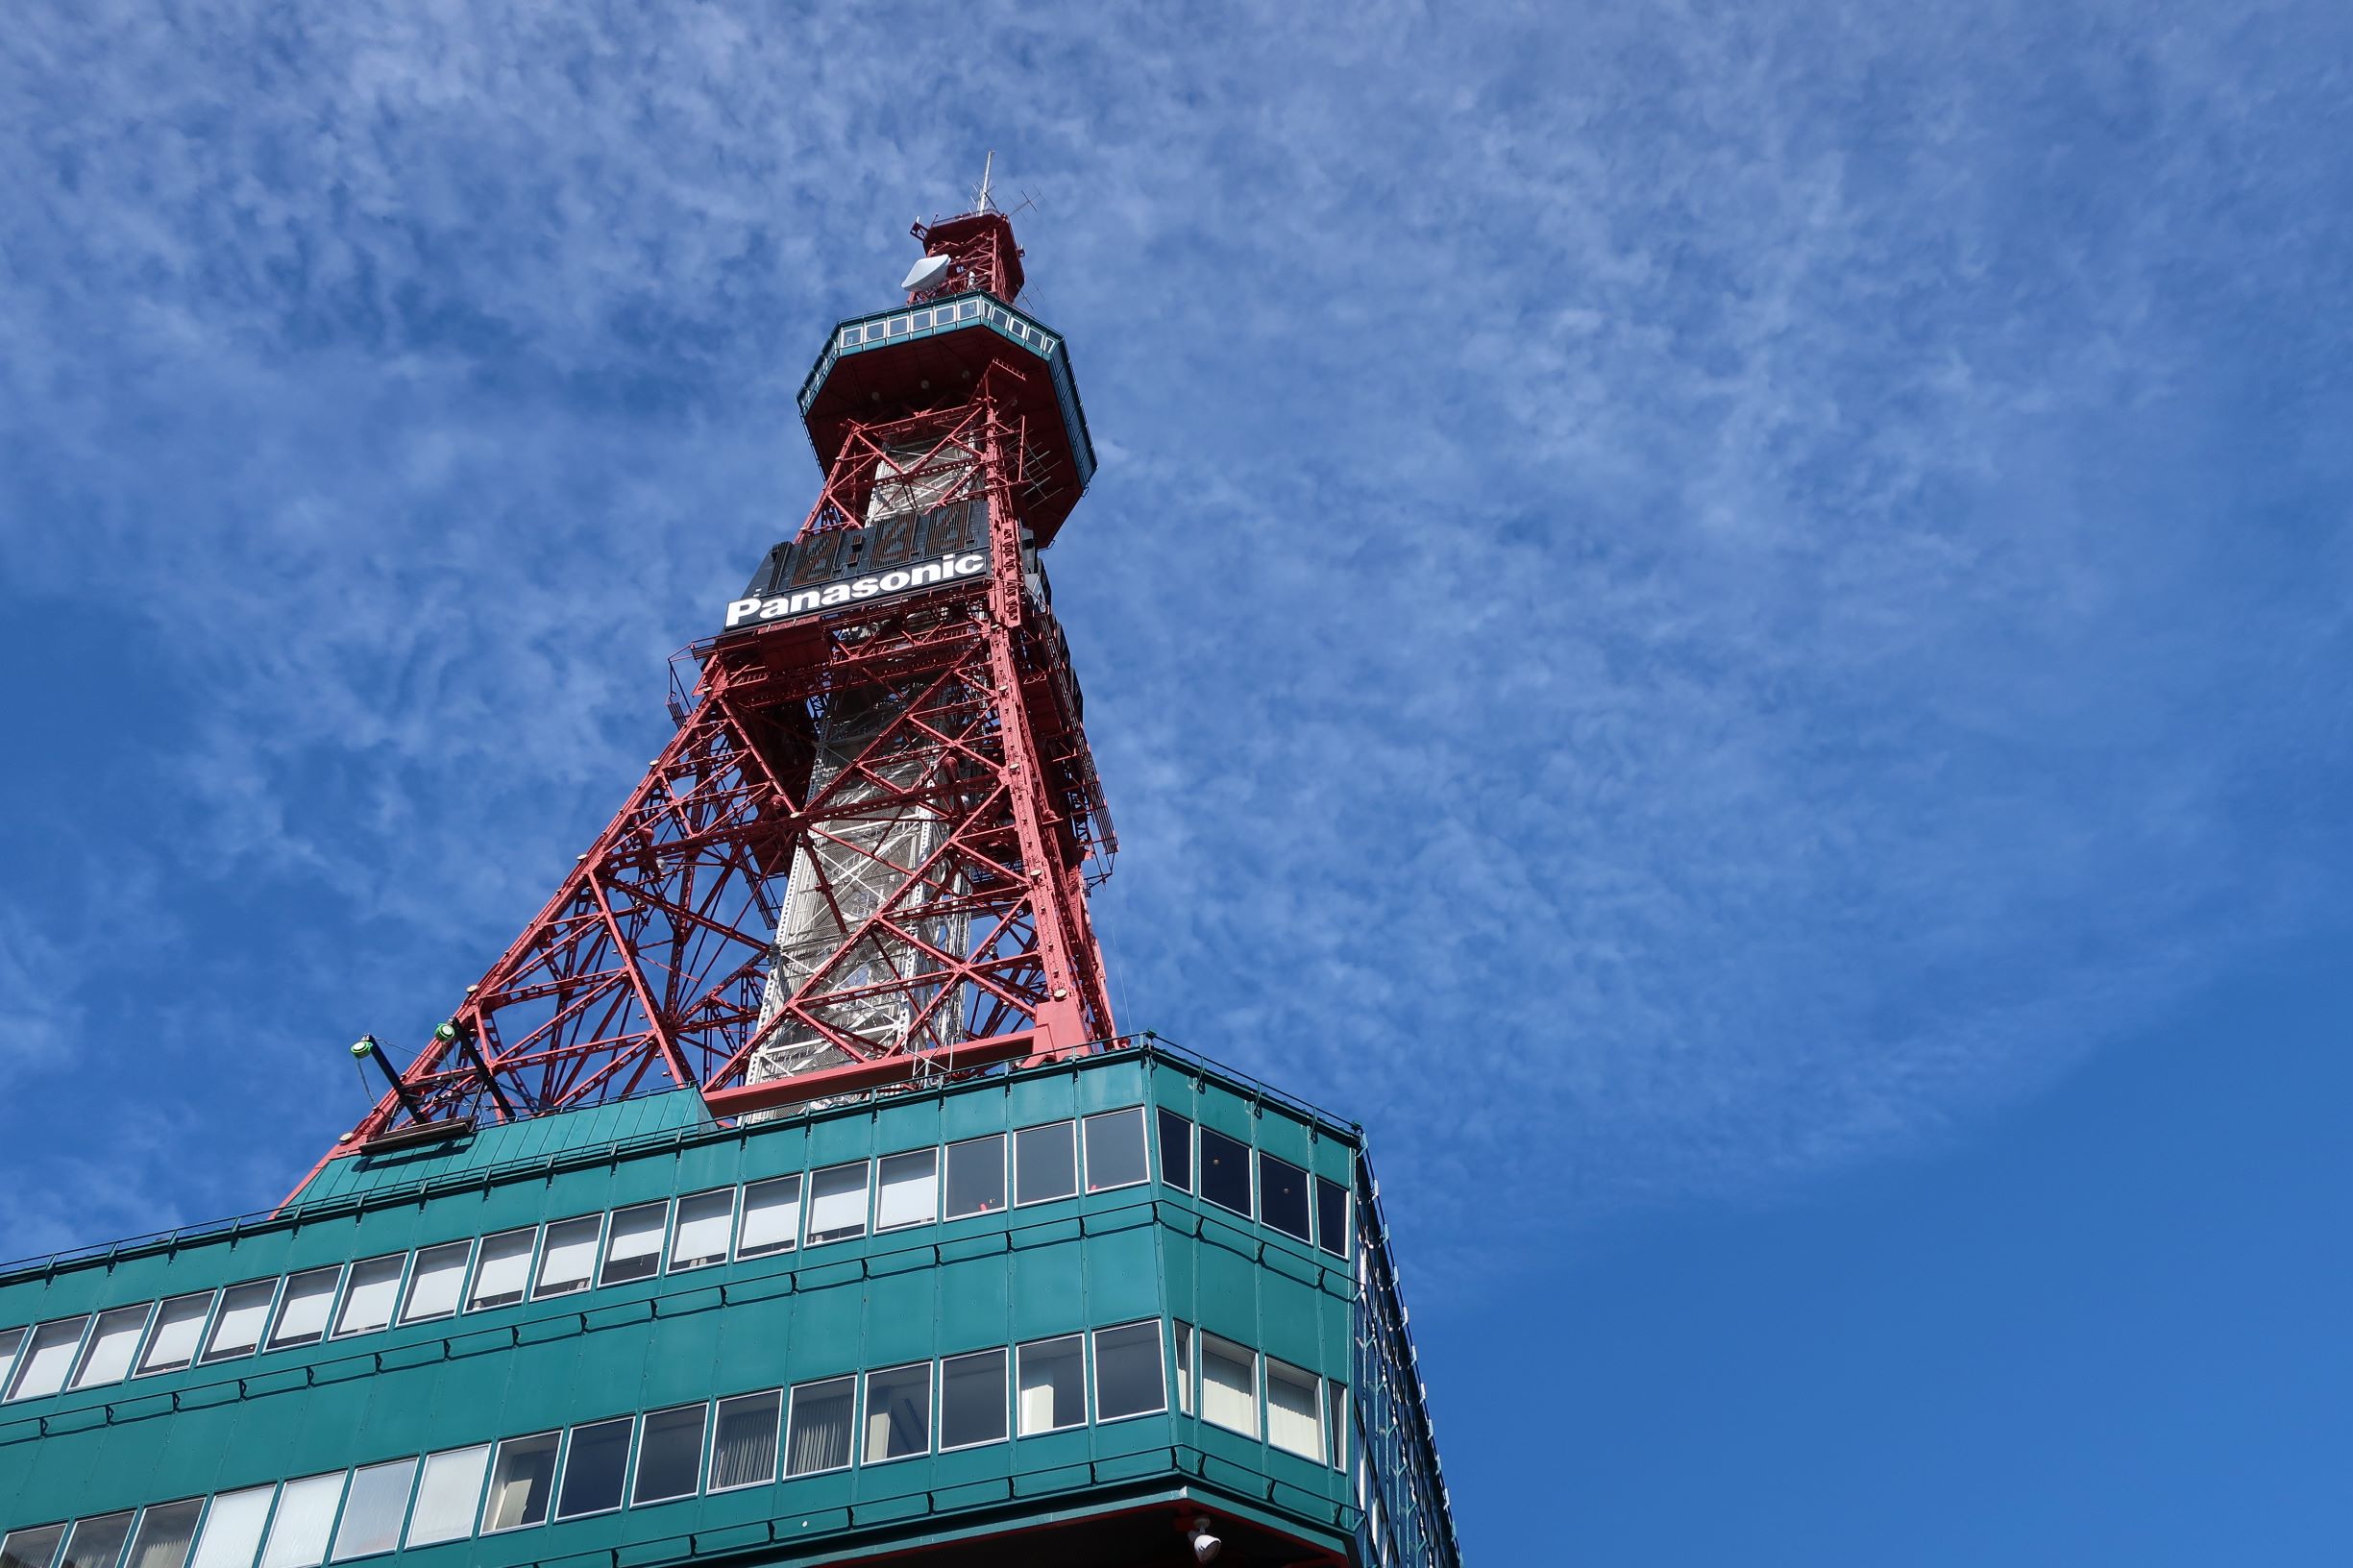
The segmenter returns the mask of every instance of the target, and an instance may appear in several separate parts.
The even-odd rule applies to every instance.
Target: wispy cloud
[[[504,942],[662,739],[662,661],[805,506],[813,482],[790,397],[828,321],[888,296],[911,216],[948,208],[986,146],[1043,203],[1021,219],[1042,312],[1070,335],[1105,470],[1053,562],[1126,852],[1102,902],[1127,1016],[1363,1117],[1402,1222],[1461,1245],[1650,1202],[1769,1197],[1826,1169],[1933,1147],[2326,910],[2346,845],[2324,801],[2346,783],[2346,459],[2321,436],[2346,414],[2339,156],[2312,137],[2332,91],[2289,12],[2268,31],[2098,7],[1970,22],[1889,7],[1786,19],[1726,8],[1430,15],[1413,7],[1175,13],[1030,7],[963,19],[963,46],[874,9],[789,21],[758,8],[277,11],[225,4],[30,15],[0,54],[0,568],[18,601],[114,629],[35,677],[122,723],[28,716],[24,739],[95,762],[94,783],[11,785],[25,874],[2,894],[9,998],[44,997],[1,1048],[52,1107],[97,1063],[161,1148],[237,1153],[185,1201],[263,1202],[338,1130],[342,1041],[362,1027],[413,1037]],[[20,1191],[75,1190],[79,1158],[8,1098]],[[1505,1176],[1546,1197],[1499,1205]]]

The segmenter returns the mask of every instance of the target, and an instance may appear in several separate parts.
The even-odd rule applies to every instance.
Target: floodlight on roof
[[[944,278],[952,262],[951,257],[944,254],[931,254],[919,258],[907,274],[899,286],[906,291],[919,291],[932,287]]]

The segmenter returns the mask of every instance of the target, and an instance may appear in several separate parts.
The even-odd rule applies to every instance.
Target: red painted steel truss
[[[855,527],[873,513],[876,484],[915,486],[926,506],[978,500],[987,503],[990,571],[875,606],[790,621],[697,647],[700,668],[675,735],[557,890],[344,1145],[456,1115],[517,1117],[674,1086],[697,1086],[717,1113],[731,1114],[1005,1060],[1064,1054],[1111,1038],[1114,1024],[1085,894],[1109,867],[1110,832],[1057,623],[1025,586],[1021,544],[1022,428],[999,414],[994,371],[959,408],[851,430],[802,533]],[[779,914],[794,890],[822,904],[807,921],[831,946],[779,968]],[[824,1063],[806,1079],[760,1082],[754,1055],[790,1038]],[[854,750],[825,752],[829,714],[870,714]],[[895,1021],[889,1039],[854,1023],[881,1001]],[[877,832],[884,819],[917,822],[915,835]]]

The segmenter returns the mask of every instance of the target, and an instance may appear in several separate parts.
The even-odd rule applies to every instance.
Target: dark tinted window
[[[1004,1138],[1001,1134],[950,1144],[946,1151],[945,1188],[945,1218],[1003,1211],[1006,1202]]]
[[[1199,1128],[1200,1161],[1200,1196],[1246,1216],[1252,1213],[1248,1145],[1207,1127]]]
[[[1077,1191],[1076,1152],[1073,1122],[1066,1121],[1017,1131],[1015,1146],[1016,1203],[1024,1204],[1070,1196]]]
[[[629,1450],[632,1421],[627,1416],[575,1429],[572,1433],[558,1499],[557,1517],[568,1518],[621,1507],[625,1473]]]
[[[1318,1177],[1315,1182],[1317,1216],[1317,1243],[1321,1248],[1337,1256],[1346,1257],[1348,1250],[1347,1227],[1348,1192],[1342,1185]]]
[[[1304,1240],[1311,1240],[1310,1207],[1307,1174],[1301,1167],[1262,1152],[1259,1155],[1261,1216],[1265,1224]]]
[[[1164,1184],[1189,1192],[1192,1189],[1192,1125],[1189,1120],[1164,1108],[1158,1112],[1160,1144],[1161,1179]]]
[[[1083,1122],[1087,1190],[1096,1191],[1143,1183],[1148,1179],[1148,1171],[1143,1113],[1140,1107],[1091,1115]]]

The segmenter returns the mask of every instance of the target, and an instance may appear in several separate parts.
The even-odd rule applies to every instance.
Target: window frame
[[[1170,1413],[1170,1402],[1167,1350],[1162,1318],[1151,1318],[1096,1327],[1089,1332],[1089,1374],[1088,1406],[1097,1426]],[[1101,1394],[1101,1340],[1105,1335],[1121,1334],[1140,1329],[1152,1330],[1153,1348],[1152,1362],[1160,1401],[1154,1406],[1111,1415],[1103,1412]]]
[[[902,1151],[879,1157],[875,1163],[872,1181],[872,1234],[880,1234],[939,1223],[944,1201],[944,1161],[942,1147],[933,1145],[928,1147]],[[927,1157],[930,1162],[931,1205],[927,1215],[918,1219],[903,1219],[885,1224],[882,1215],[889,1177],[885,1174],[894,1162],[905,1162]]]
[[[1247,1220],[1255,1221],[1257,1216],[1256,1166],[1253,1144],[1210,1127],[1196,1124],[1196,1140],[1195,1195],[1205,1202]],[[1209,1140],[1212,1137],[1223,1139],[1240,1152],[1239,1162],[1246,1189],[1247,1207],[1238,1209],[1208,1192]]]
[[[1311,1172],[1305,1166],[1258,1147],[1254,1150],[1253,1168],[1255,1205],[1259,1212],[1259,1223],[1311,1247],[1313,1243],[1315,1213]],[[1268,1199],[1268,1167],[1269,1163],[1297,1177],[1300,1227],[1295,1230],[1281,1222],[1273,1215]]]
[[[1261,1357],[1259,1400],[1262,1415],[1262,1438],[1270,1448],[1321,1466],[1329,1466],[1328,1415],[1323,1406],[1325,1380],[1310,1369],[1266,1354]],[[1276,1407],[1271,1391],[1278,1380],[1294,1388],[1305,1386],[1314,1403],[1311,1415],[1317,1450],[1311,1455],[1278,1440],[1274,1434]]]
[[[689,1273],[699,1269],[727,1264],[733,1257],[741,1213],[743,1188],[738,1185],[678,1195],[674,1204],[674,1212],[664,1254],[663,1276]],[[674,1253],[686,1227],[684,1209],[688,1203],[716,1196],[723,1193],[727,1199],[723,1236],[723,1244],[716,1256],[706,1256],[682,1264]]]
[[[1349,1185],[1317,1174],[1312,1177],[1313,1217],[1316,1235],[1314,1243],[1318,1249],[1343,1260],[1350,1255],[1354,1196]],[[1327,1191],[1337,1192],[1339,1199],[1338,1237],[1336,1246],[1325,1236],[1326,1226],[1324,1196]]]
[[[673,1224],[673,1202],[667,1197],[625,1206],[608,1212],[600,1240],[591,1288],[631,1284],[662,1276],[667,1261],[670,1236]],[[659,1211],[653,1246],[650,1254],[633,1255],[629,1262],[640,1256],[650,1257],[651,1264],[645,1272],[617,1279],[609,1277],[614,1264],[613,1249],[621,1235],[620,1221],[624,1216],[640,1214],[649,1210]]]
[[[335,1304],[326,1339],[330,1341],[390,1329],[398,1323],[400,1308],[406,1293],[408,1277],[415,1255],[412,1251],[357,1260],[349,1264],[339,1299]],[[382,1322],[359,1328],[345,1328],[343,1324],[357,1297],[359,1273],[364,1267],[388,1262],[394,1263],[391,1305]]]
[[[775,1483],[780,1477],[782,1442],[785,1431],[787,1390],[781,1386],[721,1397],[714,1401],[705,1458],[705,1483],[702,1495],[710,1496]],[[773,1433],[767,1447],[769,1461],[765,1477],[720,1485],[716,1483],[719,1434],[726,1407],[764,1398],[776,1401]]]
[[[1079,1142],[1082,1156],[1081,1191],[1087,1194],[1121,1190],[1132,1187],[1147,1185],[1153,1180],[1153,1154],[1149,1127],[1144,1115],[1145,1107],[1140,1104],[1091,1114],[1081,1118]],[[1132,1179],[1100,1184],[1095,1181],[1094,1146],[1090,1133],[1097,1123],[1108,1123],[1117,1117],[1133,1117],[1136,1125],[1136,1149],[1139,1155],[1140,1173]]]
[[[709,1450],[714,1434],[712,1400],[682,1403],[639,1414],[633,1453],[629,1458],[624,1491],[625,1507],[633,1508],[696,1498],[703,1493]],[[690,1473],[688,1489],[650,1497],[641,1495],[642,1479],[652,1423],[658,1417],[671,1416],[692,1410],[699,1416]]]
[[[419,1455],[419,1474],[412,1492],[408,1512],[403,1523],[401,1550],[405,1551],[470,1539],[479,1533],[487,1508],[487,1487],[492,1472],[496,1442],[486,1441]],[[427,1484],[436,1459],[478,1453],[481,1459],[475,1475],[472,1499],[460,1516],[461,1528],[454,1532],[420,1542],[413,1539]]]
[[[559,1468],[551,1485],[551,1507],[546,1523],[564,1523],[614,1513],[625,1508],[636,1444],[638,1417],[632,1413],[576,1423],[565,1429]],[[623,1429],[621,1459],[615,1482],[614,1500],[610,1505],[570,1512],[564,1511],[564,1494],[573,1478],[576,1439],[581,1433],[619,1426]]]
[[[1014,1346],[1014,1435],[1022,1438],[1042,1436],[1083,1429],[1089,1424],[1090,1391],[1086,1331],[1073,1331],[1021,1342]],[[1024,1428],[1021,1398],[1024,1353],[1066,1344],[1073,1345],[1079,1363],[1079,1375],[1077,1394],[1078,1415],[1075,1421],[1052,1424],[1033,1431]]]
[[[1011,1210],[1068,1199],[1079,1195],[1082,1184],[1076,1117],[1046,1122],[1014,1130],[1012,1137]],[[1071,1185],[1069,1190],[1033,1197],[1022,1197],[1022,1140],[1025,1135],[1049,1132],[1058,1127],[1066,1129],[1068,1140],[1068,1164]]]
[[[84,1312],[27,1325],[8,1382],[0,1392],[0,1402],[13,1403],[20,1400],[46,1398],[66,1391],[99,1314],[95,1312]],[[54,1386],[28,1394],[23,1386],[40,1350],[41,1331],[64,1325],[74,1325],[73,1339],[64,1346],[65,1354]]]
[[[102,1310],[92,1314],[92,1321],[79,1344],[61,1392],[78,1391],[86,1388],[110,1386],[129,1380],[135,1369],[160,1303],[152,1301]],[[131,1337],[131,1348],[119,1373],[95,1381],[90,1378],[91,1365],[102,1342],[110,1317],[119,1322],[133,1311],[139,1314],[137,1325]]]
[[[560,1428],[497,1439],[485,1473],[482,1495],[478,1505],[475,1536],[486,1536],[544,1526],[552,1522],[569,1433]],[[510,1525],[495,1526],[490,1523],[490,1507],[497,1495],[501,1462],[509,1448],[552,1438],[556,1447],[547,1479],[547,1493],[542,1512],[537,1519],[524,1519]]]
[[[1255,1349],[1203,1330],[1197,1330],[1195,1358],[1201,1381],[1200,1419],[1214,1427],[1256,1441],[1262,1441],[1262,1380],[1259,1366],[1259,1354]],[[1251,1424],[1247,1427],[1237,1427],[1209,1413],[1207,1409],[1207,1363],[1212,1353],[1211,1342],[1238,1354],[1250,1369],[1250,1383],[1246,1392],[1251,1410]],[[1221,1359],[1231,1360],[1238,1358],[1221,1353]]]
[[[283,1279],[272,1277],[246,1280],[221,1288],[208,1315],[198,1353],[191,1365],[204,1365],[246,1358],[258,1353],[275,1311]],[[268,1290],[261,1303],[257,1328],[252,1342],[242,1348],[222,1352],[214,1350],[214,1342],[225,1325],[230,1310],[228,1297],[235,1291],[264,1289]]]
[[[854,1467],[859,1447],[858,1374],[853,1371],[794,1384],[788,1389],[780,1445],[782,1449],[780,1470],[782,1480],[797,1480],[812,1476],[834,1474]],[[800,1392],[829,1386],[838,1384],[848,1384],[850,1406],[844,1461],[838,1464],[814,1469],[797,1471],[793,1468],[794,1416]]]
[[[728,1261],[736,1262],[772,1257],[799,1249],[807,1213],[809,1185],[806,1172],[797,1171],[742,1185],[739,1190]],[[755,1189],[765,1189],[791,1186],[791,1223],[780,1241],[766,1242],[752,1250],[746,1250],[744,1231],[753,1213],[752,1196]]]
[[[548,1222],[542,1226],[536,1257],[528,1277],[527,1301],[535,1303],[588,1291],[596,1287],[608,1214],[601,1212]],[[584,1225],[590,1226],[586,1266],[576,1280],[550,1285],[544,1280],[550,1260],[555,1255],[557,1231]]]
[[[1010,1441],[1015,1431],[1011,1409],[1012,1357],[1008,1346],[994,1346],[936,1357],[936,1384],[938,1388],[940,1432],[935,1446],[935,1453],[960,1452]],[[968,1361],[992,1357],[996,1360],[999,1424],[996,1436],[950,1445],[945,1440],[947,1387],[947,1363],[955,1361]]]
[[[1010,1144],[1008,1133],[998,1132],[948,1142],[943,1149],[941,1209],[943,1222],[1005,1213],[1011,1207]],[[950,1213],[951,1169],[957,1150],[987,1142],[995,1143],[996,1199],[994,1206]]]
[[[870,1221],[875,1188],[873,1161],[870,1158],[812,1169],[808,1172],[800,1222],[804,1249],[860,1239],[871,1234]],[[855,1231],[837,1226],[821,1234],[814,1227],[819,1201],[818,1186],[821,1178],[853,1170],[861,1172],[859,1217]],[[846,1196],[846,1191],[835,1196]]]
[[[401,1297],[391,1327],[401,1327],[412,1323],[434,1322],[456,1318],[466,1311],[478,1237],[469,1237],[416,1248],[411,1254],[402,1286]],[[457,1283],[453,1304],[447,1311],[417,1314],[411,1312],[418,1284],[426,1275],[426,1261],[429,1255],[452,1252],[458,1253]]]
[[[937,1386],[933,1360],[919,1361],[869,1369],[862,1374],[855,1461],[864,1468],[931,1457],[936,1451]],[[918,1371],[922,1372],[924,1392],[923,1445],[916,1452],[873,1458],[870,1452],[873,1412],[873,1387],[875,1379]]]
[[[541,1238],[545,1226],[535,1225],[511,1228],[480,1237],[470,1260],[467,1278],[461,1297],[459,1315],[528,1304],[537,1271]],[[489,1262],[492,1243],[505,1240],[518,1236],[527,1238],[522,1254],[522,1285],[511,1298],[486,1302],[478,1300],[484,1265]]]
[[[328,1339],[340,1305],[348,1265],[335,1263],[297,1270],[282,1277],[259,1348],[264,1352],[324,1344]],[[281,1337],[284,1320],[290,1307],[296,1305],[294,1286],[298,1281],[311,1280],[322,1275],[331,1276],[325,1297],[325,1306],[317,1334],[291,1337]]]
[[[423,1455],[413,1455],[355,1465],[350,1470],[331,1530],[326,1560],[329,1564],[360,1560],[402,1551],[405,1529],[422,1474]],[[362,1476],[398,1467],[406,1467],[405,1489],[391,1519],[390,1545],[364,1550],[344,1551],[344,1533],[353,1519],[353,1506]]]
[[[1194,1124],[1191,1119],[1165,1106],[1156,1106],[1155,1126],[1158,1180],[1164,1186],[1190,1194],[1196,1189]],[[1184,1182],[1171,1180],[1168,1170],[1168,1136],[1171,1122],[1183,1129]]]
[[[203,1353],[214,1313],[223,1292],[220,1287],[208,1290],[186,1292],[159,1301],[135,1363],[132,1378],[187,1370],[197,1364]],[[205,1303],[197,1318],[193,1343],[186,1359],[172,1365],[152,1367],[148,1364],[164,1326],[165,1311],[177,1304],[200,1299]],[[0,1367],[0,1384],[5,1382],[5,1367]]]

